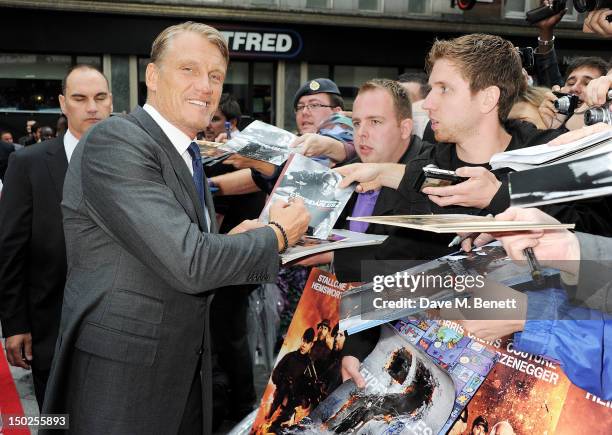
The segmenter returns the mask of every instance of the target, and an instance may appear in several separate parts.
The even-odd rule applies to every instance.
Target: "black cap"
[[[317,328],[320,328],[322,326],[326,326],[329,330],[330,326],[330,321],[328,319],[324,319],[317,324]]]
[[[326,78],[316,78],[318,79],[309,80],[299,88],[294,97],[293,103],[293,107],[296,107],[298,102],[301,97],[305,95],[309,95],[321,93],[327,93],[332,94],[341,95],[339,89],[335,83],[331,80]]]

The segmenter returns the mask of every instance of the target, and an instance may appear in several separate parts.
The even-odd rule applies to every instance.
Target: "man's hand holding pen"
[[[528,261],[535,281],[537,279],[540,263],[545,266],[552,267],[574,275],[578,275],[578,261],[580,257],[580,248],[576,236],[568,230],[532,230],[530,231],[502,232],[495,234],[460,234],[452,241],[450,246],[455,246],[460,243],[463,251],[468,252],[474,247],[480,247],[496,239],[500,240],[510,258],[515,261]],[[494,217],[496,220],[511,221],[524,221],[554,224],[560,222],[538,209],[532,208],[525,209],[512,207]]]

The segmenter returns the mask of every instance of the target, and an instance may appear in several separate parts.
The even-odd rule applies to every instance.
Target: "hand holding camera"
[[[551,28],[559,22],[567,11],[566,4],[566,0],[543,0],[540,7],[531,10],[526,13],[526,20],[531,24],[535,24],[542,29],[544,27]]]
[[[584,21],[583,28],[583,32],[588,33],[596,33],[605,37],[612,37],[612,4],[608,4],[606,9],[592,10],[587,16]]]
[[[552,87],[552,92],[546,92],[545,98],[541,104],[538,109],[540,115],[543,121],[547,128],[557,128],[561,126],[563,121],[566,117],[559,117],[559,114],[555,106],[555,102],[559,99],[555,93],[560,93],[561,89],[558,85]]]
[[[598,106],[596,107],[591,107],[585,112],[584,117],[585,125],[592,125],[601,122],[612,125],[612,74],[594,79],[589,83],[585,92],[587,106]]]

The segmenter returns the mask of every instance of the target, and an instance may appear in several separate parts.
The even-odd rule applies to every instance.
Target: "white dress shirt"
[[[70,162],[71,158],[72,155],[77,145],[79,140],[71,133],[69,129],[67,129],[64,135],[63,142],[66,155],[68,162]]]
[[[192,139],[168,121],[152,106],[146,103],[143,108],[153,119],[157,123],[168,138],[184,161],[191,175],[193,176],[192,158],[188,151],[189,145],[196,139]],[[204,211],[207,224],[210,230],[210,217],[207,209],[205,206]]]

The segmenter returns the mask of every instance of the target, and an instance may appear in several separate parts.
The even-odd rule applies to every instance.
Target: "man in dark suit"
[[[0,141],[0,181],[4,180],[4,176],[7,168],[10,154],[15,151],[13,144],[8,142]]]
[[[97,70],[89,66],[77,65],[68,72],[63,82],[62,94],[59,98],[62,111],[68,118],[69,128],[65,135],[26,148],[11,156],[0,202],[0,319],[6,341],[7,357],[10,364],[28,369],[32,368],[36,398],[40,408],[42,404],[60,322],[61,307],[66,274],[66,257],[60,205],[64,178],[70,157],[80,138],[89,127],[110,115],[112,108],[112,99],[106,78]]]
[[[194,139],[208,124],[219,102],[229,57],[226,41],[218,30],[200,23],[187,22],[164,29],[152,44],[151,61],[146,68],[147,104],[125,116],[113,117],[91,128],[79,143],[66,176],[62,206],[68,265],[59,336],[43,410],[46,414],[69,413],[71,434],[209,434],[211,412],[209,314],[212,291],[221,286],[274,281],[279,265],[278,252],[297,242],[306,230],[309,217],[302,202],[272,204],[270,225],[246,220],[224,236],[217,233],[212,197],[205,181],[200,152]]]

